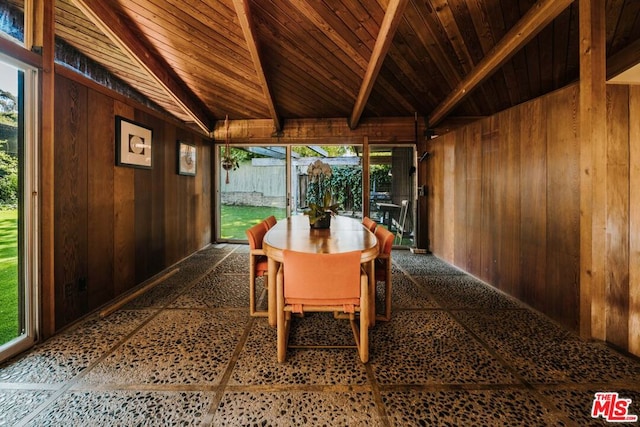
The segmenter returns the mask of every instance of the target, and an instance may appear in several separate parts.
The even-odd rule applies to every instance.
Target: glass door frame
[[[412,163],[415,168],[411,181],[411,211],[412,228],[414,232],[414,239],[413,246],[416,246],[417,214],[418,192],[418,178],[417,170],[418,166],[417,147],[416,143],[381,142],[377,141],[373,143],[366,140],[359,142],[331,141],[329,137],[326,141],[320,142],[315,138],[312,145],[307,141],[298,141],[292,140],[285,143],[281,142],[273,143],[244,143],[240,141],[234,142],[230,147],[281,147],[286,149],[286,184],[286,215],[290,217],[292,210],[292,200],[291,193],[292,189],[291,162],[292,150],[293,146],[316,145],[338,145],[359,146],[362,160],[362,216],[369,215],[370,194],[364,189],[369,189],[370,171],[370,165],[369,158],[371,150],[378,146],[383,146],[387,148],[399,147],[412,149]],[[213,167],[215,182],[215,199],[213,216],[215,221],[214,241],[218,242],[239,243],[246,243],[246,240],[237,240],[221,239],[221,211],[220,207],[221,191],[220,167],[221,161],[220,151],[224,146],[224,142],[215,142],[214,147],[214,163]],[[400,248],[408,248],[408,246],[393,246]]]
[[[39,223],[39,183],[38,110],[39,77],[37,68],[0,53],[0,61],[23,72],[22,82],[18,86],[19,119],[18,123],[19,161],[18,241],[18,271],[19,301],[18,313],[22,315],[19,321],[22,330],[19,336],[0,347],[0,362],[33,346],[38,338],[40,315],[39,271],[40,267]]]

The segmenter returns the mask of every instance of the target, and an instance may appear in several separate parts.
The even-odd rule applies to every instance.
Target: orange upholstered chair
[[[368,277],[361,268],[361,251],[331,254],[304,253],[285,250],[283,254],[283,262],[277,274],[277,353],[279,362],[285,362],[291,313],[302,313],[309,311],[343,312],[348,314],[361,361],[367,363],[369,356],[369,338],[368,334],[369,310]],[[358,328],[355,312],[360,312]]]
[[[246,234],[248,238],[250,248],[249,259],[250,274],[249,281],[249,288],[250,296],[249,307],[251,316],[260,317],[266,317],[269,311],[257,311],[256,306],[255,285],[257,277],[266,277],[268,261],[262,247],[263,238],[267,231],[264,221],[253,226],[246,230]]]
[[[377,223],[369,217],[365,216],[364,218],[363,216],[362,224],[373,233],[377,226]]]
[[[392,232],[383,227],[377,227],[375,233],[378,243],[379,253],[375,261],[375,276],[376,282],[381,281],[385,282],[385,311],[384,315],[376,315],[376,320],[389,321],[391,318],[391,307],[392,303],[391,298],[391,292],[392,280],[391,276],[392,270],[392,263],[391,252],[395,236]]]
[[[265,225],[267,229],[267,230],[273,227],[277,222],[277,221],[274,215],[267,217],[263,222]]]

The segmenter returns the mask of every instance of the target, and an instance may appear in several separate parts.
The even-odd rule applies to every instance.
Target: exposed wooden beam
[[[254,29],[253,21],[248,0],[232,0],[248,47],[250,52],[256,73],[262,87],[266,102],[274,123],[275,130],[279,133],[282,129],[282,123],[276,109],[271,89],[265,74],[260,54],[259,42]]]
[[[457,86],[447,98],[434,110],[429,118],[429,127],[437,124],[450,112],[470,93],[479,86],[482,82],[496,71],[528,42],[534,37],[573,2],[573,0],[539,0],[523,17],[514,27],[510,29],[500,41]]]
[[[153,54],[149,50],[133,32],[125,25],[109,3],[99,0],[73,0],[76,6],[111,40],[136,63],[149,74],[152,79],[162,87],[179,107],[201,128],[207,133],[211,131],[213,124],[213,118],[210,112],[195,95],[193,95],[182,81],[170,72],[172,68],[164,61]]]
[[[408,0],[391,0],[387,9],[376,40],[373,51],[366,70],[364,78],[351,115],[349,121],[349,127],[352,129],[356,128],[369,97],[385,58],[393,40],[396,31],[399,25]]]
[[[42,311],[41,320],[41,338],[45,339],[53,335],[57,328],[55,322],[55,243],[55,199],[54,195],[55,181],[55,113],[55,73],[54,64],[55,42],[55,2],[44,0],[38,0],[33,3],[31,27],[37,40],[31,40],[42,47],[42,60],[40,109],[41,114],[39,143],[40,151],[39,187],[40,219],[40,246],[41,260],[40,265],[41,307]],[[36,26],[43,27],[36,30]]]
[[[607,130],[606,57],[605,0],[579,0],[580,109],[580,198],[580,335],[586,338],[606,339],[606,284],[607,210]]]
[[[607,59],[607,79],[612,78],[632,67],[640,63],[640,40],[636,40],[614,55]]]

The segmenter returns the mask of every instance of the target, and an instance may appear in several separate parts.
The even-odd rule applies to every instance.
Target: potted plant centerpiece
[[[307,170],[307,174],[311,179],[312,187],[311,191],[314,201],[309,203],[309,208],[303,212],[308,216],[311,228],[322,229],[330,228],[330,221],[332,216],[337,213],[339,204],[331,204],[332,199],[332,195],[329,181],[331,177],[332,173],[331,167],[320,160],[317,160],[310,164]]]

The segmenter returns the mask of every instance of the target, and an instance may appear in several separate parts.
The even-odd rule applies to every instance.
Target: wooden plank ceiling
[[[193,123],[208,131],[221,119],[273,119],[274,131],[286,127],[287,118],[345,118],[353,128],[368,117],[417,116],[438,125],[488,115],[562,87],[578,78],[578,4],[569,0],[164,0],[56,0],[56,35],[102,65],[180,120]],[[640,39],[640,0],[607,0],[607,57],[623,57],[623,63],[638,62],[637,48],[624,50]]]

